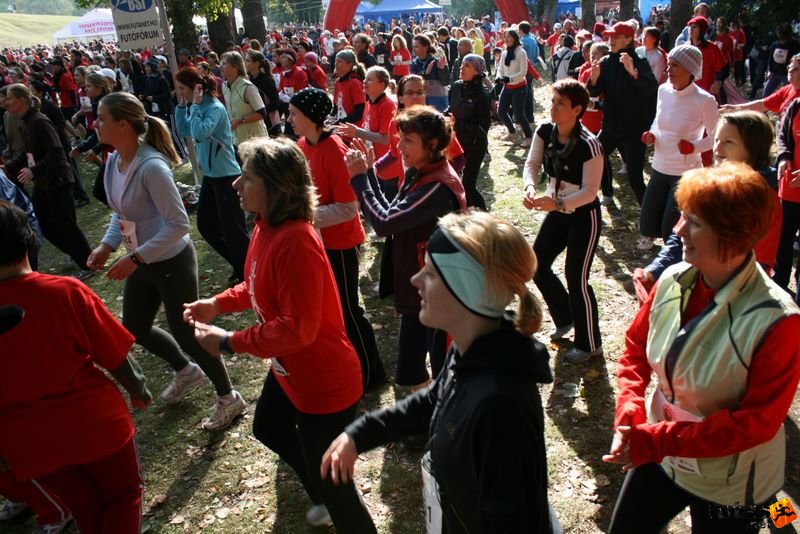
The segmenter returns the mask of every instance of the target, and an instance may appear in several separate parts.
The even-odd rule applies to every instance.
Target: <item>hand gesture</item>
[[[527,185],[524,190],[523,203],[524,207],[529,210],[533,209],[534,205],[535,195],[536,197],[535,189],[533,185]]]
[[[634,61],[632,57],[626,52],[620,53],[620,62],[628,73],[630,75],[636,78],[637,72],[634,66]]]
[[[323,480],[327,478],[329,471],[331,476],[331,481],[335,484],[341,483],[346,484],[353,480],[354,466],[358,456],[356,445],[353,439],[347,433],[343,432],[333,441],[323,456],[320,469],[320,475]]]
[[[129,255],[125,255],[116,261],[109,270],[106,275],[109,279],[116,280],[122,280],[126,279],[137,269],[137,265],[132,260]]]
[[[357,128],[354,124],[350,123],[338,123],[335,128],[337,135],[345,137],[354,138],[357,132]]]
[[[212,298],[206,299],[202,299],[189,303],[183,303],[183,320],[192,326],[196,322],[209,323],[215,319],[219,314],[219,307],[216,298]]]
[[[87,261],[86,267],[92,270],[98,270],[103,268],[107,262],[111,249],[107,244],[101,244],[92,251]]]
[[[196,339],[203,349],[212,356],[216,357],[220,357],[220,340],[228,333],[221,328],[196,321],[194,323],[194,334]]]
[[[367,146],[363,140],[355,138],[351,144],[352,148],[345,154],[345,159],[351,178],[357,175],[366,173],[369,168],[374,164],[374,152],[372,148]]]
[[[610,452],[602,457],[602,460],[607,463],[622,464],[622,471],[628,471],[634,467],[630,460],[629,437],[631,430],[631,426],[618,426],[615,431]]]

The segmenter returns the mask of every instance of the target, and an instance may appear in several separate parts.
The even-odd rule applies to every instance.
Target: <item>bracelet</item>
[[[229,339],[231,334],[227,333],[220,338],[219,348],[221,353],[229,355],[233,355],[234,353],[229,344]]]
[[[144,261],[143,263],[136,255],[134,251],[129,254],[129,257],[134,264],[138,266],[140,266],[144,265]]]

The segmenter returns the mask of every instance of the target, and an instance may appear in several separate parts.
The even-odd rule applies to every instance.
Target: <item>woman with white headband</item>
[[[428,327],[446,330],[453,340],[443,371],[431,385],[408,396],[391,408],[367,413],[346,428],[323,455],[322,474],[340,484],[352,480],[357,454],[402,437],[430,433],[422,461],[427,531],[433,533],[460,531],[551,532],[554,526],[548,509],[546,451],[543,430],[543,413],[537,384],[552,382],[547,349],[530,335],[540,327],[541,306],[525,286],[536,270],[536,257],[523,235],[511,223],[484,212],[445,215],[427,244],[424,267],[411,279],[422,299],[420,321]],[[505,310],[515,296],[520,297],[516,314]]]

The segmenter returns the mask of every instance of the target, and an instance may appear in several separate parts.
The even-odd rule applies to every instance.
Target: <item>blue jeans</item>
[[[762,99],[767,97],[788,83],[787,75],[777,74],[771,73],[769,78],[765,84]]]
[[[509,113],[509,106],[513,108],[514,117],[521,126],[526,139],[532,137],[532,132],[530,124],[525,115],[526,105],[526,98],[528,94],[527,85],[515,89],[503,88],[500,94],[499,101],[498,114],[510,133],[516,133],[516,129]]]

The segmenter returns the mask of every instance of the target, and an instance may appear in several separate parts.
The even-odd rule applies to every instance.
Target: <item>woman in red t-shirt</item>
[[[242,209],[257,214],[246,262],[247,280],[215,297],[186,304],[184,318],[195,326],[195,335],[202,346],[211,353],[248,353],[271,360],[271,368],[263,387],[253,418],[253,431],[256,438],[277,454],[295,470],[314,505],[307,514],[308,521],[317,526],[333,523],[339,532],[377,532],[353,484],[337,485],[321,480],[319,466],[326,447],[356,415],[362,387],[358,357],[347,337],[334,277],[322,244],[313,226],[316,215],[316,192],[305,157],[295,143],[286,139],[257,138],[240,144],[243,174],[234,183]],[[228,332],[208,324],[218,315],[253,308],[259,323],[240,331]]]
[[[368,390],[385,383],[386,376],[379,354],[373,329],[360,304],[359,293],[359,250],[365,235],[358,212],[357,199],[349,184],[349,174],[343,158],[348,149],[342,138],[324,125],[332,107],[330,99],[323,90],[310,88],[295,94],[289,104],[289,121],[300,138],[298,143],[309,164],[313,181],[319,196],[314,225],[320,233],[336,281],[348,337],[359,356],[364,387]]]
[[[406,41],[403,36],[398,34],[393,37],[391,42],[392,48],[389,60],[392,66],[392,76],[397,82],[403,77],[410,74],[410,66],[412,59],[410,51],[408,50]]]
[[[363,79],[364,72],[363,67],[357,61],[355,54],[352,50],[345,49],[337,53],[334,66],[336,78],[334,86],[333,116],[336,123],[352,123],[361,128],[364,121],[364,111],[366,100],[364,92]]]
[[[32,271],[27,254],[37,240],[24,212],[8,202],[0,202],[0,302],[18,304],[24,311],[24,316],[16,327],[0,336],[0,454],[0,466],[7,467],[17,480],[33,482],[56,494],[71,511],[81,532],[91,534],[106,532],[138,534],[141,526],[142,481],[133,437],[134,427],[125,401],[116,386],[98,367],[106,368],[129,392],[134,407],[146,408],[152,400],[137,363],[127,355],[134,338],[105,307],[97,295],[75,278],[45,275]]]

